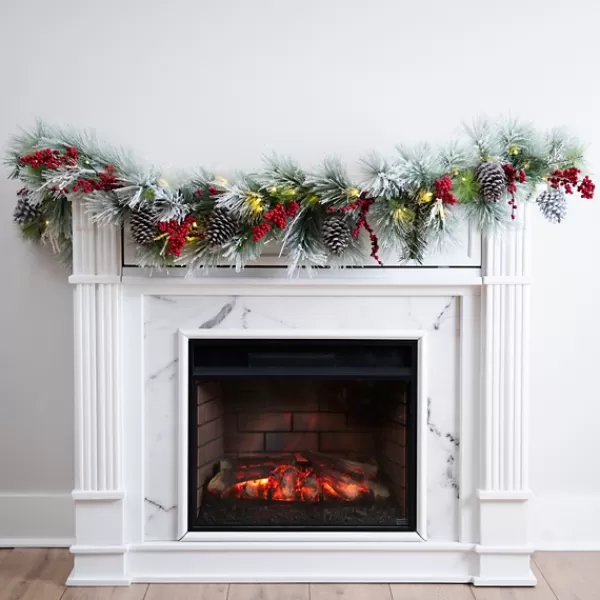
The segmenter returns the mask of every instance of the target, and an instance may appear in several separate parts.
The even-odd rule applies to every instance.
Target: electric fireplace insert
[[[367,340],[195,339],[189,341],[189,472],[188,525],[190,531],[281,530],[363,530],[416,531],[417,341],[407,340]]]

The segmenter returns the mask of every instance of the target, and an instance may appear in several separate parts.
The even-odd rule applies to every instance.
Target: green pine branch
[[[335,262],[335,257],[328,257],[321,238],[320,223],[326,211],[350,207],[356,209],[347,217],[357,219],[356,207],[363,191],[375,199],[369,217],[375,225],[383,247],[392,245],[400,249],[405,258],[422,262],[429,243],[447,237],[452,221],[460,216],[473,222],[487,232],[497,230],[511,218],[506,203],[482,203],[474,173],[481,161],[508,163],[526,173],[528,182],[519,185],[519,198],[533,199],[537,183],[541,183],[555,170],[575,166],[582,169],[584,152],[578,141],[558,129],[542,135],[527,124],[510,118],[502,123],[479,121],[467,129],[467,140],[456,140],[439,151],[424,145],[411,149],[399,147],[399,156],[390,158],[371,155],[361,161],[366,178],[360,187],[353,183],[341,161],[329,158],[314,172],[305,172],[294,160],[273,156],[267,159],[264,168],[255,173],[240,173],[230,182],[213,179],[213,175],[201,170],[166,183],[158,171],[139,164],[129,152],[100,142],[93,132],[51,126],[40,122],[12,138],[5,160],[10,169],[9,176],[20,181],[26,189],[28,200],[41,205],[42,217],[39,222],[21,228],[23,235],[30,239],[49,243],[60,256],[68,256],[71,236],[71,201],[84,201],[93,221],[119,226],[131,211],[144,207],[152,210],[159,220],[181,220],[190,213],[201,220],[217,207],[228,209],[242,225],[242,233],[221,249],[208,248],[201,240],[189,241],[189,247],[196,259],[192,263],[212,263],[224,257],[239,268],[258,257],[265,244],[282,237],[293,264],[323,265]],[[275,226],[258,244],[252,240],[252,227],[263,222],[265,213],[280,203],[287,207],[291,202],[298,202],[300,211],[283,232]],[[63,153],[70,147],[78,148],[79,159],[76,165],[63,165],[57,169],[35,168],[22,164],[21,157],[41,149],[53,149]],[[72,189],[79,178],[98,180],[106,165],[113,165],[118,182],[117,190],[97,190],[86,194]],[[457,207],[443,206],[432,196],[436,180],[449,174],[453,184],[452,192],[459,201]],[[179,263],[166,256],[163,242],[155,245],[144,259],[163,266]],[[353,239],[343,261],[357,260],[360,244]]]

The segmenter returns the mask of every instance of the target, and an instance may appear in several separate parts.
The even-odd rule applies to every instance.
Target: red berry
[[[452,205],[457,203],[457,198],[451,193],[452,185],[452,181],[449,175],[444,175],[442,178],[438,179],[434,182],[435,188],[435,197],[441,200],[444,204],[448,204]]]

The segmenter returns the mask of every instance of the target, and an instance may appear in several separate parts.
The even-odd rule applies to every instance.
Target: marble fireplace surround
[[[164,277],[122,267],[120,230],[92,225],[79,206],[74,203],[74,283],[76,470],[75,488],[76,542],[71,549],[75,559],[69,585],[126,585],[132,582],[251,581],[298,581],[471,582],[477,585],[534,585],[527,534],[527,391],[529,280],[527,228],[521,227],[499,238],[484,240],[481,268],[367,270],[320,274],[314,278],[288,279],[284,271],[219,272],[208,277],[186,279],[176,272]],[[405,338],[419,340],[418,533],[245,532],[186,532],[187,340],[196,337],[240,337]]]

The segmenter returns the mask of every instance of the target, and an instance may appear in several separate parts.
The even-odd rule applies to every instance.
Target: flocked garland
[[[381,265],[380,248],[395,250],[401,260],[422,261],[428,246],[438,246],[451,236],[453,225],[462,219],[474,222],[484,233],[511,222],[521,201],[534,200],[548,220],[560,223],[566,212],[566,195],[576,192],[584,198],[593,198],[595,185],[580,169],[583,156],[580,145],[557,130],[544,135],[517,121],[495,125],[483,121],[465,131],[465,137],[438,151],[425,145],[415,149],[401,148],[393,159],[372,155],[360,162],[365,175],[361,183],[352,183],[339,160],[326,160],[320,169],[307,173],[291,160],[272,157],[261,171],[238,174],[230,181],[201,170],[177,183],[168,183],[158,171],[141,168],[125,153],[99,145],[91,134],[74,133],[39,123],[33,131],[14,137],[7,162],[12,166],[12,177],[22,181],[14,216],[26,237],[47,242],[68,261],[71,244],[71,200],[80,199],[86,204],[91,219],[98,223],[121,225],[128,221],[141,265],[163,267],[186,263],[192,270],[226,260],[239,268],[259,257],[266,243],[281,242],[291,267],[361,264],[368,239],[370,256]]]

